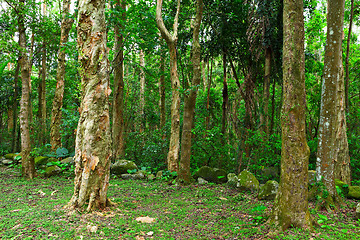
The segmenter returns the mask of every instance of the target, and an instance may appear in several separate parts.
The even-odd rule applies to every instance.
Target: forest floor
[[[60,176],[48,178],[37,178],[32,181],[23,180],[20,176],[18,169],[0,167],[0,173],[1,190],[0,195],[0,239],[152,239],[267,239],[271,238],[276,239],[359,239],[360,225],[360,220],[355,220],[355,213],[356,201],[346,200],[344,206],[336,213],[318,212],[311,208],[312,217],[321,223],[321,227],[317,227],[311,232],[293,228],[287,231],[269,235],[270,229],[266,221],[271,210],[272,201],[258,201],[256,196],[249,193],[242,193],[225,185],[200,185],[196,184],[185,187],[170,186],[166,182],[158,181],[153,182],[116,179],[111,178],[108,197],[119,206],[100,212],[77,212],[69,213],[62,208],[71,198],[73,191],[73,176]],[[138,217],[143,217],[144,222],[137,221]]]

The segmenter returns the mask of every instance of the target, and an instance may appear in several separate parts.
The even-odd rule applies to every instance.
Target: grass
[[[115,179],[111,179],[108,193],[108,197],[119,205],[115,208],[93,213],[82,212],[68,213],[62,208],[71,198],[73,191],[73,177],[60,176],[49,178],[37,178],[31,182],[23,180],[16,169],[1,167],[0,172],[2,190],[0,194],[0,239],[7,239],[268,239],[269,226],[265,223],[271,210],[272,201],[258,201],[255,196],[248,193],[242,193],[225,185],[193,185],[185,187],[170,186],[166,182],[156,181],[151,182]],[[337,213],[315,212],[312,208],[311,213],[317,220],[321,214],[322,226],[315,228],[314,233],[294,228],[277,235],[274,239],[357,239],[360,228],[360,221],[354,220],[354,210],[357,202],[347,200],[346,205]],[[156,219],[154,223],[139,223],[134,219],[146,216]]]

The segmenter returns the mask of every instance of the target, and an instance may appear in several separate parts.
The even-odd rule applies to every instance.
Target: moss
[[[6,154],[4,157],[9,160],[14,160],[14,158],[18,155],[20,154],[14,153],[8,153],[10,154]]]
[[[237,187],[238,181],[238,176],[237,178],[236,174],[232,173],[229,173],[227,176],[228,181],[227,184],[231,187]]]
[[[226,183],[227,181],[227,175],[226,171],[222,169],[213,168],[206,166],[203,166],[192,176],[196,179],[200,177],[208,181],[216,183]]]
[[[35,167],[42,165],[45,165],[48,161],[49,158],[44,156],[39,156],[34,159]]]
[[[244,191],[249,190],[255,192],[257,192],[259,189],[259,182],[254,175],[250,172],[246,170],[243,170],[238,176],[239,182],[238,187],[241,188],[239,189]]]
[[[60,173],[61,171],[61,170],[58,166],[54,165],[54,166],[47,167],[45,170],[44,176],[45,175],[47,177],[54,176]]]
[[[349,185],[345,183],[338,179],[335,179],[335,185],[340,188],[342,193],[343,193],[345,197],[347,197],[349,192]]]
[[[356,199],[360,200],[360,186],[349,186],[348,198],[352,199]]]
[[[274,200],[278,191],[279,183],[273,180],[269,180],[260,188],[258,198],[261,200]]]

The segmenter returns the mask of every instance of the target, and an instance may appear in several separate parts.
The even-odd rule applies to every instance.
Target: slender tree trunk
[[[35,175],[34,159],[30,154],[31,148],[29,118],[30,112],[29,114],[30,94],[30,63],[28,57],[26,53],[26,31],[24,23],[24,15],[20,14],[19,13],[18,17],[19,45],[21,58],[20,59],[21,75],[22,83],[22,95],[20,103],[20,117],[21,139],[21,144],[22,166],[22,175],[27,179],[33,179]],[[20,5],[21,12],[24,11],[25,0],[20,0]]]
[[[165,125],[166,120],[165,103],[165,56],[164,58],[165,53],[161,50],[160,63],[160,69],[159,88],[159,94],[160,98],[159,102],[160,114],[160,129],[164,129],[163,128]]]
[[[14,82],[14,94],[13,113],[13,127],[11,141],[11,152],[16,152],[16,151],[17,145],[16,147],[17,140],[16,140],[18,136],[16,136],[18,126],[17,122],[18,114],[18,99],[17,101],[18,95],[18,81],[20,66],[20,56],[17,61],[17,65],[15,69]]]
[[[260,122],[262,131],[266,133],[267,138],[269,134],[269,113],[268,108],[269,104],[270,92],[270,84],[271,64],[271,49],[272,48],[268,47],[265,50],[265,60],[264,73],[263,102],[263,112],[260,116]]]
[[[190,92],[188,96],[185,96],[185,100],[183,122],[183,126],[181,146],[181,156],[179,164],[179,168],[178,179],[181,183],[189,184],[191,179],[190,168],[191,151],[192,133],[193,121],[194,117],[196,100],[197,94],[197,87],[201,81],[201,71],[200,60],[201,48],[199,40],[199,33],[203,12],[203,0],[197,0],[195,21],[194,22],[192,52],[192,63],[193,73],[192,84]]]
[[[7,114],[8,118],[7,119],[7,123],[8,133],[10,134],[12,131],[14,127],[13,121],[14,122],[13,118],[14,116],[13,112],[13,108],[8,108]]]
[[[41,67],[39,71],[39,79],[42,79],[39,83],[38,90],[38,109],[39,129],[39,144],[41,145],[45,145],[46,119],[46,47],[45,43],[43,43],[42,52],[42,63]]]
[[[80,110],[80,117],[77,129],[75,152],[75,181],[74,194],[67,206],[69,209],[80,208],[88,202],[87,211],[103,209],[111,204],[107,197],[107,192],[109,184],[110,172],[111,150],[111,143],[108,99],[111,92],[109,81],[109,65],[107,53],[107,44],[105,13],[105,0],[95,0],[90,2],[86,0],[80,0],[78,12],[78,24],[77,28],[78,32],[78,45],[80,69],[79,70],[82,82],[82,98]]]
[[[124,56],[123,52],[124,42],[124,38],[122,33],[124,28],[123,23],[115,24],[115,51],[117,55],[114,61],[114,84],[113,103],[112,116],[113,120],[112,129],[113,155],[113,159],[119,159],[123,158],[125,154],[124,133],[124,69]],[[122,20],[125,21],[126,15],[126,2],[118,0],[117,2],[117,6],[122,12]]]
[[[207,115],[205,121],[205,129],[207,130],[209,129],[210,117],[210,92],[211,88],[212,74],[213,63],[211,60],[210,69],[210,73],[208,78],[207,89],[207,100],[206,109]]]
[[[28,106],[29,110],[28,109],[29,115],[29,120],[30,132],[33,133],[33,116],[32,97],[31,95],[32,91],[32,81],[31,79],[33,62],[34,52],[34,48],[35,40],[34,33],[33,30],[31,35],[30,42],[30,51],[28,60],[29,62],[29,81],[28,79],[29,85],[29,97],[30,101]]]
[[[171,35],[166,28],[162,18],[162,0],[157,0],[156,17],[157,26],[160,31],[162,36],[167,43],[169,49],[170,59],[170,71],[172,91],[171,118],[171,133],[170,137],[169,150],[167,158],[168,168],[169,171],[178,171],[179,152],[180,132],[180,96],[179,92],[180,84],[177,68],[177,57],[176,53],[177,37],[178,22],[180,7],[180,0],[177,1],[177,10],[174,21],[173,28],[173,32]]]
[[[145,64],[145,59],[143,50],[140,50],[139,58],[140,66],[140,122],[141,120],[140,127],[140,132],[143,132],[145,127],[145,124],[146,120],[144,119],[145,115],[144,113],[145,101],[145,70],[144,72]]]
[[[224,50],[223,53],[223,88],[222,95],[223,99],[222,108],[222,132],[223,136],[222,137],[225,143],[225,138],[227,126],[227,117],[228,99],[228,93],[227,82],[227,78],[226,59],[226,55]]]
[[[273,83],[272,94],[272,103],[271,114],[270,129],[269,134],[272,135],[274,131],[274,127],[275,111],[275,98],[276,86],[276,82],[274,79]]]
[[[272,215],[269,221],[285,230],[290,227],[296,227],[308,229],[312,227],[311,217],[308,208],[308,161],[310,152],[306,141],[305,126],[305,75],[304,46],[304,31],[303,8],[303,0],[284,0],[283,21],[284,34],[283,53],[283,82],[284,91],[281,122],[282,132],[281,176],[280,181],[279,191],[274,204]]]
[[[324,184],[329,194],[329,201],[326,206],[334,201],[336,203],[339,199],[335,186],[334,177],[334,169],[335,161],[337,161],[336,142],[336,131],[339,129],[337,125],[338,112],[341,108],[338,103],[339,98],[339,85],[343,78],[342,59],[342,40],[343,28],[344,6],[344,0],[328,0],[327,27],[327,37],[325,50],[324,67],[324,75],[322,85],[320,117],[318,147],[316,167],[317,181],[323,181]],[[342,137],[346,137],[346,133],[341,133]],[[341,95],[341,100],[344,101],[344,100]],[[345,158],[341,160],[347,161]]]
[[[350,20],[348,33],[347,42],[346,55],[345,62],[346,66],[345,73],[345,95],[346,111],[348,114],[349,110],[349,69],[349,60],[350,42],[352,30],[353,17],[354,7],[354,0],[351,0],[351,5]]]

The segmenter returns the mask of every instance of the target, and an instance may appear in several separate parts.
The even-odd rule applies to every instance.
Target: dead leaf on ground
[[[136,218],[136,221],[143,223],[153,223],[155,220],[155,218],[152,218],[147,216],[145,217],[140,217]]]
[[[136,236],[136,238],[135,236],[136,240],[144,240],[146,239],[142,236]]]

